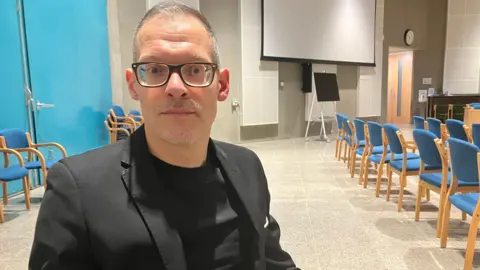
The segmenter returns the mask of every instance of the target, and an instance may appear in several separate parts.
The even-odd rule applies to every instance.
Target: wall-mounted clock
[[[414,41],[414,32],[412,30],[408,29],[408,31],[407,29],[404,35],[404,41],[406,45],[410,46]]]

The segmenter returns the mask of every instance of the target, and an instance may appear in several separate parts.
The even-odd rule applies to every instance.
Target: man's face
[[[145,121],[145,127],[157,136],[166,141],[173,144],[188,145],[193,143],[202,138],[208,137],[217,112],[217,101],[223,101],[227,98],[229,90],[229,70],[218,70],[213,73],[213,82],[207,87],[194,87],[186,85],[180,76],[180,71],[171,73],[169,80],[162,86],[152,88],[140,85],[132,69],[127,69],[126,75],[131,97],[135,100],[139,100]],[[201,22],[197,19],[190,15],[177,15],[172,18],[154,17],[148,20],[139,31],[137,39],[137,48],[138,62],[153,62],[174,65],[203,62],[212,63],[212,40]],[[140,70],[136,73],[143,76],[158,76],[162,70],[157,67],[153,68]],[[181,73],[191,76],[197,76],[199,69],[191,69]],[[185,75],[183,79],[188,79]]]

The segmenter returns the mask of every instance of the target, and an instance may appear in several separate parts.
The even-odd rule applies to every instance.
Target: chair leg
[[[344,149],[345,147],[343,157],[344,164],[347,160],[347,151],[348,145],[346,141],[345,140]]]
[[[402,174],[400,177],[400,190],[398,200],[397,207],[397,211],[400,212],[401,212],[402,208],[403,200],[404,191],[406,179],[406,176]]]
[[[378,167],[377,173],[376,186],[376,196],[379,197],[381,181],[383,173],[383,164],[380,164]],[[367,186],[367,182],[364,183],[364,188],[368,187]]]
[[[390,199],[391,187],[392,177],[392,173],[393,173],[391,169],[390,169],[388,173],[388,179],[387,190],[386,201],[389,201]]]
[[[335,158],[339,157],[338,156],[338,154],[339,144],[340,140],[337,138],[336,143],[335,154]]]
[[[362,184],[366,181],[368,181],[368,176],[370,164],[370,160],[368,160],[368,157],[365,162],[363,174],[363,179],[361,184]]]
[[[362,154],[361,160],[360,163],[359,181],[358,185],[362,184],[363,172],[364,172],[365,160],[366,157],[365,154]]]
[[[479,218],[478,214],[474,213],[472,220],[470,224],[468,236],[467,241],[467,245],[466,252],[465,256],[464,269],[472,269],[473,260],[476,242],[478,226]]]
[[[430,189],[426,189],[426,200],[429,201],[430,201]]]
[[[30,195],[30,189],[29,182],[27,178],[28,177],[23,177],[23,180],[22,178],[24,193],[26,206],[27,210],[30,210],[31,206]]]
[[[354,172],[356,164],[356,151],[355,147],[352,147],[351,156],[351,164],[350,168],[351,178],[354,178]]]
[[[441,234],[443,218],[443,216],[445,212],[445,207],[446,193],[441,193],[440,196],[440,202],[438,214],[437,219],[437,228],[436,237],[439,238],[440,238]]]
[[[0,204],[0,223],[4,223],[4,218],[3,207],[1,203]]]
[[[466,216],[467,216],[466,212],[462,212],[462,221],[466,221]]]
[[[445,200],[445,204],[444,208],[443,219],[441,227],[442,227],[441,230],[441,248],[445,248],[447,244],[448,233],[449,227],[450,214],[451,208],[451,203],[448,199],[448,197],[446,197]]]
[[[342,148],[343,144],[343,140],[340,140],[339,145],[339,149],[338,154],[337,161],[340,161],[341,160]]]
[[[8,186],[6,182],[4,182],[2,183],[3,195],[3,203],[6,207],[8,204]]]
[[[416,199],[415,214],[415,221],[419,221],[421,204],[422,192],[424,188],[422,186],[420,181],[419,179],[418,188]]]

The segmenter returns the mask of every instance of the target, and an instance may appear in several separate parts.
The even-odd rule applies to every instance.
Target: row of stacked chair
[[[113,143],[117,141],[125,138],[132,134],[137,128],[143,125],[144,121],[143,117],[140,112],[136,110],[131,110],[127,115],[121,106],[115,105],[108,111],[107,118],[104,122],[107,129],[109,133],[110,139],[110,143]]]
[[[347,165],[352,178],[354,177],[355,161],[357,155],[361,156],[359,179],[359,184],[367,188],[369,164],[374,163],[377,173],[375,194],[379,198],[383,172],[383,166],[386,165],[388,178],[386,200],[389,201],[391,192],[392,172],[400,176],[400,188],[397,209],[400,213],[402,207],[404,191],[407,184],[407,176],[419,176],[415,213],[415,221],[420,220],[421,201],[423,197],[430,201],[430,191],[440,194],[440,202],[437,220],[437,227],[436,236],[440,238],[440,246],[445,249],[447,241],[451,206],[453,205],[462,211],[462,219],[466,220],[467,213],[472,217],[467,245],[464,267],[470,270],[472,266],[478,226],[480,220],[480,203],[479,199],[480,189],[479,177],[480,171],[480,124],[473,124],[471,129],[461,121],[453,119],[446,120],[445,124],[434,118],[424,119],[418,116],[414,117],[413,141],[406,141],[400,129],[392,124],[382,125],[376,122],[365,122],[359,119],[354,119],[352,123],[345,115],[337,114],[338,132],[335,154],[336,159],[340,161],[342,157],[341,151],[344,146],[343,160]]]
[[[63,146],[54,142],[36,144],[32,142],[30,133],[24,131],[20,129],[5,129],[0,131],[0,153],[3,153],[4,159],[4,167],[0,169],[0,181],[3,191],[3,204],[8,206],[8,183],[21,180],[23,184],[23,190],[27,210],[30,210],[31,203],[30,200],[30,183],[29,170],[41,170],[42,172],[44,186],[46,189],[46,181],[47,171],[57,162],[62,158],[67,157],[67,152]],[[44,147],[55,147],[62,153],[62,157],[49,159],[45,158],[39,150]],[[0,223],[4,222],[3,206],[0,202]],[[25,161],[22,153],[27,153],[28,156]]]

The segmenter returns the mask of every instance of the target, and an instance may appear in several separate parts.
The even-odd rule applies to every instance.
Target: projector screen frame
[[[318,59],[298,58],[281,57],[265,56],[264,53],[264,1],[266,0],[261,0],[261,53],[260,60],[265,61],[287,62],[291,62],[305,64],[309,63],[322,64],[345,65],[361,66],[372,67],[376,67],[376,53],[374,53],[374,59],[373,63],[365,62],[350,62],[342,61],[322,60]],[[374,52],[376,52],[376,40],[377,36],[376,34],[377,12],[377,0],[375,0],[374,25]]]

